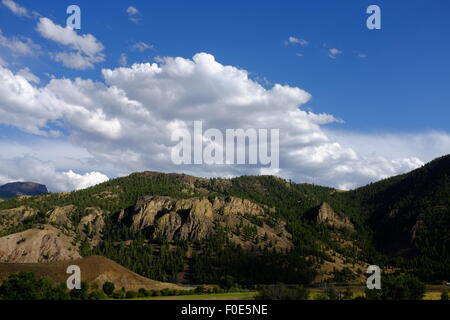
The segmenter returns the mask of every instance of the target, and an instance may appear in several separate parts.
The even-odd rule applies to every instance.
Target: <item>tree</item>
[[[305,287],[297,285],[290,285],[278,284],[276,285],[269,285],[261,286],[258,291],[256,298],[260,300],[307,300],[309,293]]]
[[[115,287],[113,283],[111,282],[105,282],[102,287],[103,291],[106,295],[111,296],[115,289]]]
[[[354,294],[353,295],[353,291],[349,288],[351,287],[347,287],[345,291],[343,293],[343,299],[346,300],[350,300],[352,299]]]
[[[406,275],[396,276],[386,276],[382,281],[382,285],[381,290],[370,290],[366,289],[366,298],[369,300],[421,300],[425,293],[425,285],[418,279],[414,277]]]
[[[67,288],[63,285],[59,285],[52,283],[48,278],[36,278],[34,273],[30,272],[19,272],[19,273],[11,275],[5,280],[2,283],[0,287],[0,300],[66,300],[70,299]]]
[[[129,299],[133,299],[137,298],[139,294],[137,293],[139,292],[133,291],[127,291],[126,294],[126,298]]]
[[[72,289],[70,293],[70,296],[75,300],[87,300],[89,297],[89,283],[84,281],[82,282],[81,283],[81,288],[79,289]]]
[[[232,276],[226,275],[228,276],[222,276],[219,281],[220,287],[227,291],[234,286],[235,282],[235,280]]]

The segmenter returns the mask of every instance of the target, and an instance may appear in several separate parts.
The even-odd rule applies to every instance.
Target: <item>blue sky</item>
[[[395,140],[382,156],[390,160],[415,157],[425,162],[446,152],[446,145],[426,153],[427,139],[437,131],[447,141],[450,93],[450,43],[448,36],[450,29],[450,3],[444,0],[378,1],[349,0],[345,1],[326,0],[304,1],[136,1],[40,1],[22,0],[14,2],[28,10],[28,17],[15,14],[4,5],[0,7],[0,28],[5,38],[26,37],[41,47],[40,53],[35,55],[19,55],[5,46],[0,46],[0,57],[7,62],[8,69],[15,73],[26,67],[41,80],[36,88],[47,85],[50,74],[59,79],[77,77],[103,82],[102,69],[114,69],[120,66],[119,61],[121,55],[126,55],[128,68],[134,63],[154,62],[156,57],[180,57],[191,59],[196,53],[206,52],[214,56],[217,62],[248,71],[251,78],[269,89],[276,83],[301,88],[313,96],[301,108],[317,114],[325,113],[344,120],[322,126],[321,131],[346,146],[354,148],[362,157],[382,149],[382,145],[374,145],[372,151],[364,141],[373,143],[383,137]],[[83,70],[65,67],[49,53],[62,51],[63,44],[44,38],[37,30],[38,17],[47,17],[56,25],[65,26],[67,7],[70,3],[81,7],[82,19],[79,35],[92,34],[104,47],[104,61],[94,63],[94,67]],[[0,126],[0,139],[22,143],[35,139],[49,140],[4,120]],[[371,3],[381,7],[382,30],[368,30],[366,26],[366,9]],[[75,142],[73,125],[57,125],[64,135],[54,141],[67,141],[93,154],[87,145]],[[409,135],[413,135],[420,143],[420,150],[407,150]],[[141,42],[153,47],[141,52],[131,48]],[[108,176],[126,173],[131,170],[107,169]],[[307,45],[286,42],[290,37],[307,40]],[[133,17],[126,13],[130,5],[139,11]],[[71,169],[66,165],[55,163],[56,171]],[[376,179],[375,174],[366,179],[358,180],[357,184]],[[329,57],[331,48],[339,50],[335,57]],[[52,130],[55,125],[49,120],[46,130]],[[77,172],[88,173],[87,167],[79,167]],[[443,140],[436,140],[430,144],[437,147]],[[32,11],[38,12],[41,16],[33,16]],[[406,145],[397,149],[401,141]]]
[[[91,77],[100,77],[99,67],[115,67],[123,49],[138,40],[155,45],[155,51],[129,53],[129,62],[147,61],[157,56],[176,56],[189,57],[198,52],[213,53],[220,62],[244,68],[257,77],[301,87],[313,95],[313,99],[308,105],[313,111],[331,113],[345,120],[346,128],[368,131],[414,131],[422,129],[449,129],[450,40],[446,39],[450,29],[450,3],[444,0],[424,1],[363,1],[359,0],[341,1],[323,0],[311,1],[194,1],[75,1],[82,11],[82,33],[92,33],[108,48],[107,60],[94,70],[82,72],[68,70],[48,59],[26,60],[36,74],[47,72],[57,75]],[[49,17],[56,23],[64,26],[67,16],[65,10],[73,1],[24,1],[22,5]],[[5,33],[26,35],[41,42],[29,19],[18,19],[3,7],[0,11],[0,26]],[[382,30],[368,30],[364,24],[368,16],[365,12],[368,5],[377,3],[382,8]],[[131,5],[135,5],[143,16],[138,24],[130,22],[125,11]],[[307,47],[282,45],[290,35],[309,41]],[[327,55],[327,48],[337,47],[344,53],[332,61]],[[366,59],[357,58],[357,53],[366,54]]]

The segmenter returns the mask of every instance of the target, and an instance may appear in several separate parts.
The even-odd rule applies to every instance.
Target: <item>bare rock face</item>
[[[257,247],[256,243],[263,245],[271,244],[275,249],[288,249],[292,247],[291,236],[285,229],[285,223],[281,221],[269,225],[270,216],[265,213],[264,208],[248,200],[233,197],[225,198],[216,198],[210,201],[207,197],[200,197],[184,199],[176,199],[168,197],[152,196],[154,197],[145,197],[137,203],[131,217],[131,229],[136,231],[146,229],[153,230],[153,238],[164,237],[170,241],[178,239],[203,240],[214,232],[214,226],[219,225],[228,231],[231,240],[249,248]],[[120,215],[119,219],[123,220],[123,215]]]
[[[94,207],[90,208],[85,208],[87,213],[81,220],[78,226],[77,230],[80,235],[81,240],[85,240],[86,238],[90,238],[93,246],[97,245],[101,239],[103,229],[105,225],[105,221],[103,216],[103,212],[101,209]]]
[[[74,205],[69,205],[67,206],[61,207],[57,207],[53,210],[48,213],[48,222],[54,224],[62,226],[69,228],[71,228],[72,224],[69,218],[72,213],[76,208]]]
[[[72,244],[73,239],[63,234],[57,229],[49,225],[44,225],[39,229],[29,229],[23,232],[13,234],[0,238],[0,262],[17,263],[30,263],[47,262],[71,260],[81,258],[76,247]]]
[[[324,202],[319,209],[316,218],[316,223],[321,224],[323,223],[336,228],[341,229],[348,228],[346,229],[354,230],[354,227],[350,220],[347,216],[337,214],[330,205],[326,202]]]

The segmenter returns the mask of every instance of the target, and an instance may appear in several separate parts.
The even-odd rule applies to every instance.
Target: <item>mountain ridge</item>
[[[450,275],[450,240],[447,235],[450,224],[450,155],[435,160],[409,173],[393,177],[346,192],[339,192],[334,188],[295,183],[271,176],[243,176],[230,179],[214,178],[209,179],[180,174],[147,171],[112,180],[90,188],[69,193],[49,194],[28,198],[15,198],[0,203],[0,234],[11,234],[29,229],[34,226],[49,223],[74,238],[82,256],[93,254],[106,256],[143,275],[157,280],[213,283],[228,275],[240,284],[273,283],[305,283],[338,280],[355,281],[360,278],[368,264],[375,264],[412,273],[430,281]],[[226,221],[225,206],[233,201],[240,204],[231,214],[232,220]],[[277,246],[277,239],[285,231],[290,245]],[[250,208],[260,208],[260,214],[252,215]],[[256,262],[259,270],[252,270]],[[145,213],[149,205],[154,207]]]

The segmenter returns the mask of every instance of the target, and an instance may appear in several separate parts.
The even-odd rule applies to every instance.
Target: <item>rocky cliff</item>
[[[291,235],[287,232],[283,221],[274,222],[262,207],[248,200],[233,197],[208,199],[207,197],[200,197],[184,199],[176,199],[168,197],[152,196],[154,197],[145,197],[138,201],[133,211],[129,214],[130,226],[133,230],[150,230],[154,238],[163,237],[170,241],[179,239],[186,240],[203,240],[215,231],[215,227],[219,226],[226,230],[232,240],[247,247],[254,247],[258,244],[264,246],[270,243],[277,249],[292,249]],[[122,214],[118,219],[126,219]]]
[[[354,231],[354,226],[348,217],[342,214],[337,214],[327,202],[323,202],[318,211],[315,219],[317,224],[325,224],[338,229],[342,229],[346,228]]]

